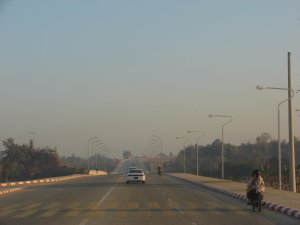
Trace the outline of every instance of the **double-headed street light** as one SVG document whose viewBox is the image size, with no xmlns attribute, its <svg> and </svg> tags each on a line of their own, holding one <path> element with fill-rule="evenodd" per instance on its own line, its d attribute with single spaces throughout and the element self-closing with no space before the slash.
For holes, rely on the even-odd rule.
<svg viewBox="0 0 300 225">
<path fill-rule="evenodd" d="M 198 148 L 199 144 L 198 143 L 200 138 L 204 136 L 204 132 L 202 131 L 190 131 L 189 129 L 188 133 L 201 133 L 201 134 L 197 139 L 196 147 L 197 155 L 197 164 L 196 169 L 197 167 L 197 173 L 196 171 L 197 175 L 198 176 L 199 176 L 198 172 L 199 174 L 199 155 Z"/>
<path fill-rule="evenodd" d="M 282 101 L 278 104 L 278 150 L 278 170 L 279 168 L 278 174 L 279 190 L 283 189 L 282 188 L 282 181 L 281 156 L 281 147 L 280 128 L 280 105 L 285 102 L 292 99 L 294 96 L 294 90 L 289 88 L 288 88 L 266 87 L 261 85 L 257 85 L 256 89 L 259 90 L 269 89 L 282 90 L 289 91 L 289 93 L 288 98 Z M 294 184 L 296 183 L 295 178 L 295 158 L 293 157 L 291 157 L 290 162 L 290 168 L 291 182 L 290 180 L 291 186 L 291 191 L 293 188 L 293 182 Z M 294 140 L 292 136 L 291 151 L 294 152 Z M 290 117 L 289 121 L 293 121 L 293 116 L 292 112 L 289 116 L 289 118 L 291 114 L 291 119 Z M 289 131 L 291 134 L 290 135 L 294 136 L 293 133 L 293 129 L 290 128 Z M 290 154 L 293 156 L 294 156 L 294 154 Z"/>
<path fill-rule="evenodd" d="M 184 159 L 184 163 L 183 168 L 185 174 L 186 172 L 186 146 L 185 146 L 188 141 L 189 141 L 189 137 L 176 137 L 176 139 L 186 139 L 188 140 L 184 141 L 183 146 Z"/>
<path fill-rule="evenodd" d="M 218 115 L 210 114 L 209 117 L 218 117 L 229 118 L 229 120 L 222 125 L 222 150 L 221 157 L 222 175 L 222 179 L 224 179 L 224 129 L 225 125 L 229 124 L 233 119 L 232 116 L 226 115 Z"/>
</svg>

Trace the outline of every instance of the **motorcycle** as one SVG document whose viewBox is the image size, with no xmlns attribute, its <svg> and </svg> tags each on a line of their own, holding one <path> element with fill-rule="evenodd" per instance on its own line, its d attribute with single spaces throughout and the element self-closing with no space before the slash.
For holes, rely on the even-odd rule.
<svg viewBox="0 0 300 225">
<path fill-rule="evenodd" d="M 251 199 L 248 199 L 247 205 L 248 205 L 252 206 L 252 210 L 255 211 L 256 207 L 260 213 L 261 210 L 263 205 L 265 205 L 265 202 L 261 200 L 263 200 L 263 196 L 262 193 L 257 193 L 259 194 L 256 194 L 255 198 Z"/>
</svg>

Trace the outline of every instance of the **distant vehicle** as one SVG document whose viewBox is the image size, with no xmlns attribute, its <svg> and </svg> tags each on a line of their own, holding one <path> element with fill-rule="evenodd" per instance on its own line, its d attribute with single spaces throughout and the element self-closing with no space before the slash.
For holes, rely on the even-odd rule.
<svg viewBox="0 0 300 225">
<path fill-rule="evenodd" d="M 127 172 L 128 174 L 130 170 L 135 170 L 139 168 L 136 167 L 129 167 L 129 170 L 128 168 Z"/>
<path fill-rule="evenodd" d="M 140 182 L 145 183 L 146 181 L 146 179 L 144 171 L 141 169 L 133 169 L 129 171 L 127 175 L 127 184 L 131 182 Z"/>
<path fill-rule="evenodd" d="M 130 167 L 129 170 L 135 169 L 139 169 L 136 167 Z"/>
</svg>

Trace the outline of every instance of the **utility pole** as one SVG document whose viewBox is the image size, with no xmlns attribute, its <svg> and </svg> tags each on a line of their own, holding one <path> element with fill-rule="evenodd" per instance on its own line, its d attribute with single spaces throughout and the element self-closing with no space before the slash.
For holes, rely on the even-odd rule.
<svg viewBox="0 0 300 225">
<path fill-rule="evenodd" d="M 292 53 L 288 52 L 288 111 L 289 129 L 289 133 L 290 153 L 290 164 L 289 162 L 290 170 L 290 175 L 289 173 L 290 179 L 290 191 L 295 192 L 296 192 L 296 182 L 295 163 L 295 159 L 294 140 L 294 136 L 293 117 L 293 113 L 292 88 L 291 69 L 291 54 Z"/>
</svg>

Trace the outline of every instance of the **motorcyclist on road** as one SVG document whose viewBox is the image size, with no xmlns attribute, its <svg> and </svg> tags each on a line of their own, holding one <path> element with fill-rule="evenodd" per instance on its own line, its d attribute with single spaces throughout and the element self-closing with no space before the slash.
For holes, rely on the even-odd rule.
<svg viewBox="0 0 300 225">
<path fill-rule="evenodd" d="M 159 177 L 160 176 L 162 175 L 162 167 L 159 165 L 157 169 Z"/>
<path fill-rule="evenodd" d="M 255 184 L 256 192 L 258 196 L 262 201 L 263 197 L 263 193 L 265 190 L 265 186 L 264 181 L 260 174 L 260 171 L 259 170 L 255 170 L 256 180 Z"/>
<path fill-rule="evenodd" d="M 250 179 L 247 184 L 247 196 L 248 200 L 253 201 L 255 200 L 256 194 L 256 179 L 255 170 L 254 172 L 253 170 L 252 175 Z"/>
<path fill-rule="evenodd" d="M 247 186 L 247 198 L 249 199 L 248 204 L 252 204 L 250 203 L 257 200 L 259 204 L 258 208 L 260 212 L 261 208 L 261 203 L 263 199 L 263 193 L 265 190 L 265 186 L 264 181 L 260 174 L 260 172 L 259 170 L 255 170 L 252 172 L 252 176 L 250 180 L 248 181 Z M 255 207 L 256 206 L 253 206 L 253 210 Z"/>
</svg>

